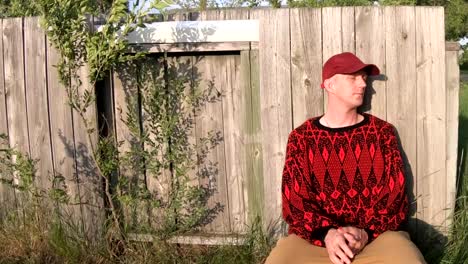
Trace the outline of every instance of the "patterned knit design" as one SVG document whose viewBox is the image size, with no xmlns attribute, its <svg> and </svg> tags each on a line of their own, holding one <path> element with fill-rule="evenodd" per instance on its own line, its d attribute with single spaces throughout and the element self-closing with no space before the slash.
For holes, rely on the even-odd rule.
<svg viewBox="0 0 468 264">
<path fill-rule="evenodd" d="M 408 208 L 408 201 L 405 192 L 405 185 L 404 166 L 393 126 L 390 124 L 371 115 L 364 114 L 364 120 L 353 126 L 335 129 L 325 127 L 318 122 L 319 117 L 308 120 L 290 133 L 288 141 L 286 158 L 283 172 L 282 185 L 283 217 L 289 225 L 289 234 L 293 233 L 318 246 L 324 246 L 323 240 L 326 233 L 331 227 L 353 226 L 365 229 L 370 235 L 370 241 L 387 230 L 397 230 L 407 216 Z"/>
</svg>

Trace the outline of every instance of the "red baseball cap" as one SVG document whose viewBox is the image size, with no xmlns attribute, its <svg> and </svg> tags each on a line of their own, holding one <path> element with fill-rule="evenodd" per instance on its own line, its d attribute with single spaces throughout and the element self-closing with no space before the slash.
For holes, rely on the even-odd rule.
<svg viewBox="0 0 468 264">
<path fill-rule="evenodd" d="M 325 63 L 322 70 L 322 82 L 321 87 L 324 88 L 324 81 L 330 78 L 336 74 L 351 74 L 357 72 L 361 70 L 365 70 L 368 75 L 380 75 L 380 70 L 376 65 L 372 64 L 366 64 L 361 61 L 357 56 L 352 53 L 348 52 L 337 54 L 328 59 Z"/>
</svg>

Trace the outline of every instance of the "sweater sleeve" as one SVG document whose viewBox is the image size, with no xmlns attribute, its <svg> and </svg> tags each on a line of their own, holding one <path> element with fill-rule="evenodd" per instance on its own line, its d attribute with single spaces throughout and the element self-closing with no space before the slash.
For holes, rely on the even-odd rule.
<svg viewBox="0 0 468 264">
<path fill-rule="evenodd" d="M 406 194 L 406 179 L 404 163 L 402 157 L 396 134 L 395 129 L 392 125 L 388 124 L 382 128 L 381 132 L 380 144 L 382 149 L 384 160 L 384 173 L 386 180 L 383 187 L 383 190 L 375 201 L 373 211 L 375 215 L 373 218 L 377 220 L 366 231 L 371 234 L 370 238 L 371 240 L 386 231 L 390 230 L 394 231 L 399 230 L 404 222 L 406 221 L 409 207 L 408 202 L 408 198 Z"/>
<path fill-rule="evenodd" d="M 306 168 L 308 161 L 302 136 L 293 130 L 289 136 L 287 145 L 285 163 L 282 176 L 282 207 L 283 217 L 289 226 L 289 234 L 293 233 L 315 245 L 325 247 L 324 239 L 329 229 L 338 227 L 338 223 L 329 218 L 324 211 L 320 207 L 316 198 L 312 191 L 311 175 L 305 175 Z"/>
</svg>

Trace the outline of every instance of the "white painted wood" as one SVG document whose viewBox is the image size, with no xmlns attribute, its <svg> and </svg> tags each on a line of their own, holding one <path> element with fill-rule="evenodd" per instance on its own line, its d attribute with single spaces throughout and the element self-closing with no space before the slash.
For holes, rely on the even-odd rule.
<svg viewBox="0 0 468 264">
<path fill-rule="evenodd" d="M 201 245 L 242 245 L 246 243 L 247 239 L 246 237 L 241 235 L 218 236 L 211 236 L 196 235 L 192 236 L 175 236 L 167 240 L 167 242 L 175 244 L 180 244 Z M 154 236 L 147 234 L 129 234 L 129 239 L 134 241 L 145 242 L 150 242 L 154 241 Z"/>
<path fill-rule="evenodd" d="M 128 40 L 130 44 L 141 43 L 189 43 L 212 42 L 228 42 L 259 41 L 259 20 L 206 20 L 204 21 L 180 21 L 158 22 L 149 24 L 145 24 L 146 28 L 139 28 L 128 35 Z M 100 26 L 95 29 L 99 31 L 105 26 Z"/>
</svg>

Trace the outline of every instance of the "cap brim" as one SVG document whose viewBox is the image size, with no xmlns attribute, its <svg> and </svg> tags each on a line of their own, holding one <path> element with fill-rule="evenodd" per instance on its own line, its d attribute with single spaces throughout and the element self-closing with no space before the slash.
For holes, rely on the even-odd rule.
<svg viewBox="0 0 468 264">
<path fill-rule="evenodd" d="M 370 76 L 373 75 L 378 75 L 380 74 L 380 70 L 376 65 L 372 64 L 368 64 L 363 68 L 361 69 L 364 69 Z"/>
</svg>

